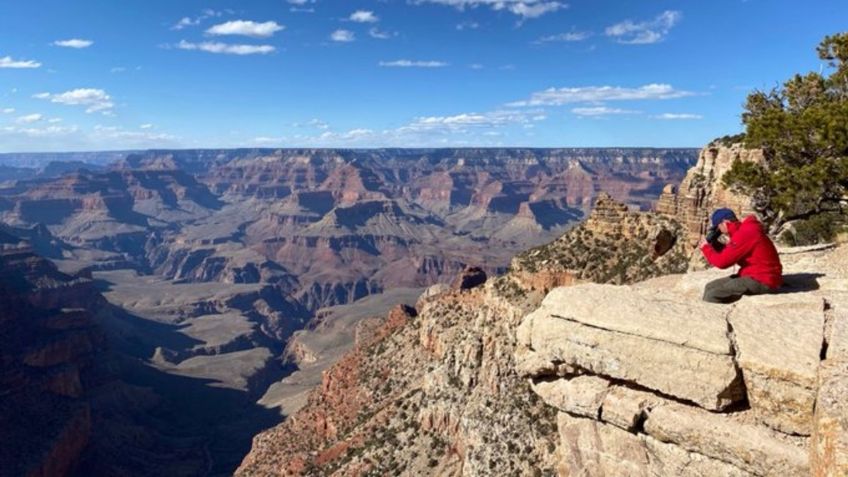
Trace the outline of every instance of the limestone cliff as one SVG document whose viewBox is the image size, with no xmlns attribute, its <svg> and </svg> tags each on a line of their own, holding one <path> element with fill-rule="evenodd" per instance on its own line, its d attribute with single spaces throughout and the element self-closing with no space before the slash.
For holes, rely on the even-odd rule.
<svg viewBox="0 0 848 477">
<path fill-rule="evenodd" d="M 752 213 L 751 198 L 730 191 L 721 184 L 721 178 L 731 167 L 734 161 L 751 162 L 761 162 L 763 158 L 762 151 L 744 148 L 740 143 L 727 146 L 714 142 L 701 150 L 696 164 L 688 172 L 678 187 L 673 184 L 666 185 L 654 208 L 658 213 L 675 218 L 687 229 L 687 239 L 690 245 L 694 246 L 707 230 L 710 211 L 719 207 L 727 207 L 732 209 L 740 216 Z"/>
<path fill-rule="evenodd" d="M 782 254 L 787 284 L 778 294 L 744 298 L 732 306 L 705 304 L 698 299 L 705 282 L 723 275 L 720 271 L 696 272 L 650 280 L 634 286 L 583 285 L 553 290 L 538 309 L 526 317 L 517 331 L 516 365 L 530 378 L 534 392 L 558 412 L 557 471 L 562 475 L 736 475 L 740 476 L 843 475 L 848 471 L 848 414 L 836 394 L 845 390 L 848 337 L 848 247 L 786 250 Z"/>
<path fill-rule="evenodd" d="M 311 393 L 307 405 L 281 425 L 255 437 L 252 450 L 236 474 L 241 475 L 539 475 L 555 473 L 557 465 L 556 412 L 535 395 L 515 364 L 515 329 L 526 314 L 536 308 L 549 288 L 571 280 L 625 281 L 662 275 L 672 268 L 686 266 L 686 257 L 674 260 L 677 228 L 671 220 L 651 214 L 637 214 L 603 196 L 585 225 L 567 232 L 560 242 L 545 249 L 552 255 L 547 261 L 535 257 L 516 261 L 508 274 L 471 289 L 455 289 L 424 294 L 414 309 L 395 309 L 381 326 L 356 333 L 360 338 L 354 350 L 324 374 L 322 385 Z M 584 241 L 586 250 L 600 243 L 608 245 L 611 259 L 573 268 L 566 247 Z M 612 256 L 618 248 L 638 251 L 640 258 L 617 265 Z M 586 270 L 586 278 L 572 272 Z M 580 236 L 592 233 L 592 240 Z"/>
</svg>

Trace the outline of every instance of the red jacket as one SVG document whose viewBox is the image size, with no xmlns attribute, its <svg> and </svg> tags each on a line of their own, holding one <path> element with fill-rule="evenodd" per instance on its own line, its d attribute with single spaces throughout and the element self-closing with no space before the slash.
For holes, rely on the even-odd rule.
<svg viewBox="0 0 848 477">
<path fill-rule="evenodd" d="M 773 289 L 782 286 L 782 266 L 776 248 L 765 232 L 761 223 L 753 216 L 748 216 L 741 222 L 728 222 L 727 227 L 730 240 L 721 252 L 717 252 L 709 243 L 703 245 L 701 249 L 704 256 L 710 264 L 721 269 L 725 269 L 737 264 L 741 267 L 737 275 L 749 277 Z"/>
</svg>

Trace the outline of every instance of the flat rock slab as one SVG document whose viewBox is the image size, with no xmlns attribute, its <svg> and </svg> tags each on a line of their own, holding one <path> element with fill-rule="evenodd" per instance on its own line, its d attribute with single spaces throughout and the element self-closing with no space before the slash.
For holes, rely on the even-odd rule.
<svg viewBox="0 0 848 477">
<path fill-rule="evenodd" d="M 743 423 L 726 415 L 711 413 L 695 408 L 674 403 L 666 403 L 650 410 L 644 425 L 645 433 L 663 442 L 671 443 L 693 452 L 720 460 L 758 476 L 773 476 L 777 477 L 809 475 L 810 470 L 808 453 L 806 449 L 780 439 L 775 432 L 763 426 Z"/>
<path fill-rule="evenodd" d="M 821 298 L 810 295 L 796 294 L 788 295 L 747 297 L 738 303 L 729 316 L 737 349 L 737 360 L 742 370 L 751 407 L 759 420 L 785 433 L 811 435 L 816 389 L 817 373 L 822 347 L 824 328 L 824 306 Z"/>
<path fill-rule="evenodd" d="M 532 354 L 552 363 L 561 363 L 585 370 L 589 373 L 635 383 L 641 386 L 684 400 L 694 402 L 705 409 L 720 410 L 745 398 L 741 377 L 730 355 L 716 354 L 664 341 L 602 329 L 549 315 L 550 308 L 544 306 L 526 317 L 519 334 L 519 341 L 529 341 Z"/>
<path fill-rule="evenodd" d="M 586 284 L 574 287 L 563 287 L 552 290 L 544 300 L 542 306 L 550 310 L 551 314 L 597 328 L 658 340 L 716 354 L 729 354 L 733 351 L 727 336 L 726 307 L 719 307 L 696 300 L 684 299 L 661 290 L 649 290 L 623 286 L 595 284 Z"/>
<path fill-rule="evenodd" d="M 604 379 L 593 376 L 578 376 L 571 379 L 558 379 L 550 381 L 531 382 L 532 390 L 538 395 L 549 405 L 576 415 L 593 418 L 597 418 L 599 410 L 610 384 Z"/>
<path fill-rule="evenodd" d="M 587 477 L 636 476 L 652 477 L 658 476 L 693 477 L 713 476 L 734 477 L 749 477 L 750 473 L 721 461 L 692 452 L 671 444 L 664 443 L 643 434 L 637 435 L 603 423 L 589 419 L 573 417 L 565 413 L 558 413 L 558 425 L 560 440 L 559 451 L 559 475 Z"/>
</svg>

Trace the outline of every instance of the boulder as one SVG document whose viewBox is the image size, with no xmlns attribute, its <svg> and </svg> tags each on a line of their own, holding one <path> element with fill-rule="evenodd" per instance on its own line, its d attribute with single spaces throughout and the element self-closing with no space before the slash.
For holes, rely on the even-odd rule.
<svg viewBox="0 0 848 477">
<path fill-rule="evenodd" d="M 566 303 L 554 308 L 550 301 L 527 317 L 519 333 L 519 340 L 529 340 L 532 352 L 521 355 L 522 359 L 533 360 L 536 364 L 543 360 L 553 363 L 563 363 L 593 374 L 628 382 L 688 401 L 710 410 L 721 410 L 745 398 L 741 377 L 730 355 L 713 353 L 671 342 L 654 339 L 625 332 L 611 331 L 553 315 L 552 308 L 557 314 L 573 317 Z"/>
<path fill-rule="evenodd" d="M 811 295 L 793 295 L 783 296 L 763 296 L 747 297 L 738 303 L 729 316 L 737 349 L 737 360 L 742 370 L 750 404 L 756 416 L 764 423 L 785 433 L 811 435 L 816 391 L 817 372 L 822 346 L 824 322 L 824 309 L 822 299 Z"/>
</svg>

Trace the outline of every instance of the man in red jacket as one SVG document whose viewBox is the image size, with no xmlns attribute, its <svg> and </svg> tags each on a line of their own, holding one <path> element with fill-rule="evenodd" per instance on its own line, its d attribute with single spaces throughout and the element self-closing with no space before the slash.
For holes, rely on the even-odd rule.
<svg viewBox="0 0 848 477">
<path fill-rule="evenodd" d="M 776 248 L 765 232 L 762 225 L 755 216 L 749 216 L 740 222 L 732 210 L 724 208 L 714 211 L 711 217 L 712 225 L 728 236 L 730 240 L 720 251 L 703 239 L 700 246 L 705 259 L 714 266 L 723 270 L 737 264 L 740 268 L 737 273 L 731 276 L 712 281 L 706 285 L 703 298 L 706 302 L 719 303 L 730 303 L 740 299 L 742 295 L 753 295 L 773 292 L 782 285 L 782 267 Z"/>
</svg>

